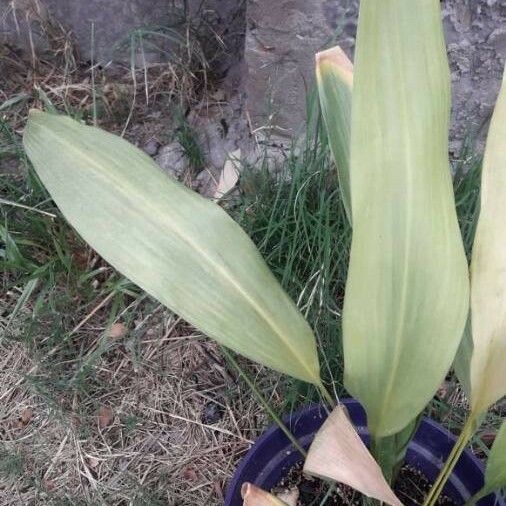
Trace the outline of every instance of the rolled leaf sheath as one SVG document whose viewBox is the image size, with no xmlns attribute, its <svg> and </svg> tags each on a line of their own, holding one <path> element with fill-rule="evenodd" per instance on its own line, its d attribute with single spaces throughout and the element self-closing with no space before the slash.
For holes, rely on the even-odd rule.
<svg viewBox="0 0 506 506">
<path fill-rule="evenodd" d="M 384 437 L 400 431 L 421 412 L 434 393 L 450 367 L 462 335 L 468 311 L 469 292 L 467 263 L 456 216 L 448 158 L 448 130 L 450 106 L 450 81 L 438 0 L 361 0 L 354 67 L 351 134 L 350 180 L 353 226 L 351 254 L 344 306 L 343 325 L 346 388 L 364 404 L 373 437 Z"/>
<path fill-rule="evenodd" d="M 314 336 L 307 323 L 272 274 L 249 237 L 221 208 L 164 175 L 148 156 L 125 140 L 96 128 L 85 126 L 67 117 L 32 111 L 23 137 L 27 153 L 43 183 L 66 218 L 77 231 L 106 261 L 147 292 L 218 342 L 255 361 L 310 383 L 320 384 L 319 367 Z"/>
<path fill-rule="evenodd" d="M 333 158 L 336 164 L 342 201 L 349 221 L 351 224 L 351 205 L 350 198 L 349 165 L 351 118 L 351 110 L 353 79 L 353 65 L 339 45 L 316 54 L 316 76 L 321 109 Z"/>
</svg>

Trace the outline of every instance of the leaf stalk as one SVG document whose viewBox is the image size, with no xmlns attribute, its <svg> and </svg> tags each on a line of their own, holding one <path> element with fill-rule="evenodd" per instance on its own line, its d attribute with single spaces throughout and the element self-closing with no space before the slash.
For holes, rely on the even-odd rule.
<svg viewBox="0 0 506 506">
<path fill-rule="evenodd" d="M 434 506 L 453 470 L 466 446 L 478 428 L 480 416 L 473 412 L 471 412 L 456 443 L 453 448 L 440 473 L 422 506 Z"/>
</svg>

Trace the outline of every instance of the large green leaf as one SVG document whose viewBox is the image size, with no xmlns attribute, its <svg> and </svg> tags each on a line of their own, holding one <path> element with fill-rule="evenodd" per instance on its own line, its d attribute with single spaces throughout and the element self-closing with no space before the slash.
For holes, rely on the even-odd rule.
<svg viewBox="0 0 506 506">
<path fill-rule="evenodd" d="M 217 341 L 254 360 L 305 381 L 319 384 L 319 366 L 313 333 L 293 303 L 279 285 L 251 241 L 238 225 L 217 205 L 205 199 L 164 175 L 149 157 L 123 139 L 95 128 L 82 125 L 70 118 L 32 111 L 24 137 L 26 151 L 38 174 L 63 214 L 79 233 L 105 260 L 146 291 Z"/>
<path fill-rule="evenodd" d="M 493 491 L 506 486 L 506 421 L 503 421 L 501 427 L 496 436 L 488 459 L 485 474 L 485 490 L 489 493 Z"/>
<path fill-rule="evenodd" d="M 450 104 L 450 81 L 438 0 L 361 0 L 355 58 L 352 109 L 350 174 L 353 227 L 353 235 L 343 320 L 346 386 L 365 406 L 373 436 L 377 438 L 388 436 L 401 430 L 423 409 L 442 381 L 455 355 L 467 318 L 469 293 L 467 264 L 457 221 L 447 153 Z"/>
<path fill-rule="evenodd" d="M 337 167 L 340 190 L 344 207 L 351 224 L 351 209 L 349 179 L 349 164 L 352 90 L 353 84 L 353 65 L 339 45 L 316 54 L 316 72 L 318 91 L 322 113 L 332 154 Z"/>
<path fill-rule="evenodd" d="M 470 362 L 470 393 L 472 410 L 476 413 L 481 413 L 506 394 L 506 218 L 506 150 L 504 145 L 506 138 L 506 85 L 504 78 L 489 129 L 482 171 L 480 214 L 476 231 L 471 264 L 471 306 L 472 352 Z"/>
</svg>

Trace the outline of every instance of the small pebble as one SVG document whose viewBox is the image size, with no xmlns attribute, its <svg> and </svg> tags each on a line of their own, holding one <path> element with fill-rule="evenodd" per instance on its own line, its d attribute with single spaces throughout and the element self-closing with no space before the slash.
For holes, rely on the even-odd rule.
<svg viewBox="0 0 506 506">
<path fill-rule="evenodd" d="M 160 146 L 160 143 L 154 139 L 150 139 L 145 145 L 143 148 L 144 152 L 150 156 L 153 156 L 157 154 Z"/>
</svg>

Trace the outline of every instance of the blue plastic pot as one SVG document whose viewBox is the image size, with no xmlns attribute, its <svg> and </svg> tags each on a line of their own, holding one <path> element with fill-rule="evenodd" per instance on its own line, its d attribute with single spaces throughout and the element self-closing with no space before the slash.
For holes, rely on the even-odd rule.
<svg viewBox="0 0 506 506">
<path fill-rule="evenodd" d="M 300 453 L 294 450 L 289 440 L 277 426 L 271 426 L 258 440 L 247 453 L 238 467 L 229 485 L 224 506 L 243 506 L 240 492 L 243 482 L 250 482 L 266 490 L 270 490 L 285 477 L 293 466 L 302 460 Z M 454 436 L 432 420 L 424 418 L 407 451 L 406 462 L 423 473 L 430 480 L 435 480 L 445 460 L 456 441 Z M 444 494 L 453 499 L 457 505 L 461 505 L 483 486 L 484 466 L 470 451 L 464 451 L 444 489 Z M 321 406 L 315 405 L 294 413 L 285 419 L 285 423 L 303 447 L 308 448 L 315 434 L 326 418 L 326 412 Z M 342 401 L 346 406 L 360 436 L 367 442 L 369 438 L 366 423 L 366 415 L 360 404 L 351 398 Z M 478 506 L 506 506 L 506 500 L 497 495 L 492 494 L 478 502 Z"/>
</svg>

